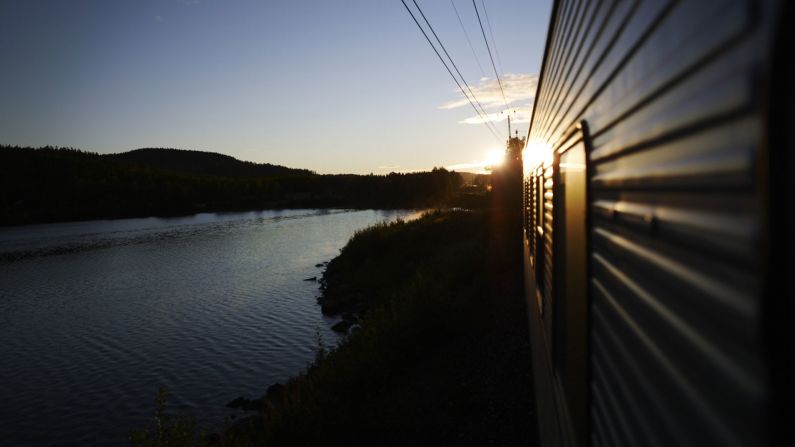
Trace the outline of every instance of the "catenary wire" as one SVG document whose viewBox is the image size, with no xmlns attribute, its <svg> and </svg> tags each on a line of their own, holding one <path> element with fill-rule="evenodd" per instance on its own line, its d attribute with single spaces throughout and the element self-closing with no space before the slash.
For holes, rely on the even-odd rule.
<svg viewBox="0 0 795 447">
<path fill-rule="evenodd" d="M 489 27 L 489 32 L 497 61 L 497 65 L 501 74 L 503 78 L 505 73 L 502 65 L 501 58 L 496 40 L 493 33 L 493 28 L 491 24 L 487 9 L 485 5 L 484 0 L 480 0 L 481 4 L 487 24 L 488 29 Z"/>
<path fill-rule="evenodd" d="M 466 39 L 478 66 L 480 70 L 482 77 L 485 77 L 485 72 L 479 59 L 474 49 L 474 47 L 469 37 L 460 15 L 454 3 L 454 0 L 449 0 L 454 10 Z"/>
<path fill-rule="evenodd" d="M 481 113 L 466 93 L 466 92 L 452 72 L 422 27 L 412 11 L 407 5 L 404 0 L 401 0 L 402 4 L 409 13 L 427 41 L 434 51 L 456 84 L 467 99 L 471 106 L 486 124 L 487 120 Z M 499 142 L 503 142 L 502 141 L 492 128 L 487 125 L 486 127 Z"/>
<path fill-rule="evenodd" d="M 489 115 L 481 104 L 472 90 L 443 44 L 430 23 L 416 0 L 412 0 L 423 19 L 451 64 L 471 96 L 484 115 L 482 118 L 485 119 Z M 500 133 L 489 120 L 487 124 L 494 129 L 496 133 Z"/>
<path fill-rule="evenodd" d="M 505 96 L 503 88 L 492 54 L 483 26 L 477 6 L 475 0 L 472 0 L 480 27 L 488 52 L 495 75 L 497 78 L 498 83 L 502 96 L 506 109 L 508 108 L 508 104 Z"/>
</svg>

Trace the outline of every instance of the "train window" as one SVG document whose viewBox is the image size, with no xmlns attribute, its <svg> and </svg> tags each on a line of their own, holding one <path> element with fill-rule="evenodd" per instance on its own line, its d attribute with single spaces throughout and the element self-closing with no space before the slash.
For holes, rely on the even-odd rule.
<svg viewBox="0 0 795 447">
<path fill-rule="evenodd" d="M 584 429 L 587 419 L 587 409 L 586 405 L 588 384 L 587 339 L 588 324 L 587 279 L 588 252 L 587 237 L 587 193 L 586 136 L 581 134 L 574 144 L 559 150 L 555 158 L 554 195 L 553 219 L 555 224 L 555 262 L 556 278 L 553 305 L 555 367 L 563 387 L 573 424 L 579 429 Z"/>
<path fill-rule="evenodd" d="M 535 236 L 535 251 L 534 255 L 535 261 L 535 275 L 537 290 L 537 298 L 540 314 L 543 318 L 544 312 L 545 274 L 544 266 L 545 260 L 545 251 L 544 232 L 543 228 L 544 222 L 544 187 L 543 168 L 539 168 L 534 172 L 535 192 L 535 202 L 534 207 L 535 211 L 533 232 Z"/>
<path fill-rule="evenodd" d="M 523 184 L 523 235 L 528 241 L 530 249 L 532 250 L 532 232 L 530 230 L 532 223 L 532 206 L 533 202 L 532 195 L 532 187 L 531 178 L 525 177 Z M 531 250 L 530 255 L 532 258 L 532 252 Z"/>
</svg>

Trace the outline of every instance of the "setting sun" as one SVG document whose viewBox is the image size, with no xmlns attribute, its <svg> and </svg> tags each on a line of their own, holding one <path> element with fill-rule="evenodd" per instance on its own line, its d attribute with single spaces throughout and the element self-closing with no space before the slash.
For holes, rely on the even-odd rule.
<svg viewBox="0 0 795 447">
<path fill-rule="evenodd" d="M 504 161 L 505 155 L 505 151 L 500 149 L 492 149 L 485 154 L 483 166 L 487 169 L 500 166 Z"/>
</svg>

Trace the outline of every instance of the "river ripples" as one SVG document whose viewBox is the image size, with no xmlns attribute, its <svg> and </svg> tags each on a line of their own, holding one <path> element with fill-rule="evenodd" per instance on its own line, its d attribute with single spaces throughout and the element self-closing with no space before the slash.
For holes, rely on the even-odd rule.
<svg viewBox="0 0 795 447">
<path fill-rule="evenodd" d="M 0 441 L 5 445 L 125 445 L 128 429 L 144 427 L 153 415 L 155 390 L 161 385 L 170 391 L 169 408 L 198 414 L 201 425 L 218 428 L 233 413 L 223 405 L 239 395 L 258 397 L 267 386 L 302 371 L 313 357 L 318 335 L 327 345 L 338 341 L 316 303 L 317 283 L 302 280 L 321 274 L 315 264 L 332 259 L 356 230 L 384 220 L 416 217 L 416 211 L 363 211 L 291 210 L 194 215 L 190 217 L 133 219 L 35 225 L 0 229 Z"/>
</svg>

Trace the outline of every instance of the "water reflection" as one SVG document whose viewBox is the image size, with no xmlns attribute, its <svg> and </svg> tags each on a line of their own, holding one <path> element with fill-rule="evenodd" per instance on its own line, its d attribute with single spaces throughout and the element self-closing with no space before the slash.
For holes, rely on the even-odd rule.
<svg viewBox="0 0 795 447">
<path fill-rule="evenodd" d="M 320 274 L 315 264 L 332 258 L 356 230 L 385 219 L 412 218 L 419 213 L 408 211 L 285 210 L 238 213 L 202 214 L 176 218 L 150 218 L 35 225 L 0 229 L 0 361 L 0 409 L 0 437 L 8 445 L 88 444 L 123 445 L 128 427 L 141 427 L 150 416 L 155 389 L 163 385 L 173 393 L 172 403 L 178 408 L 200 411 L 204 423 L 216 423 L 230 413 L 222 404 L 239 395 L 253 395 L 301 370 L 312 357 L 318 332 L 328 344 L 337 340 L 315 302 L 317 284 L 302 279 Z"/>
</svg>

